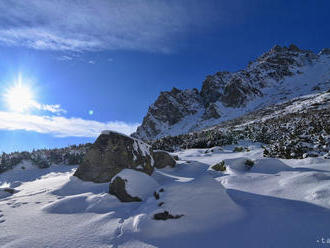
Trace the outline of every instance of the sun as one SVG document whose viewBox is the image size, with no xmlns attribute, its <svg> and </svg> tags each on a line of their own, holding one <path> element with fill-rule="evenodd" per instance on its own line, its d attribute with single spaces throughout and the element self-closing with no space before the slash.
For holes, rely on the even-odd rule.
<svg viewBox="0 0 330 248">
<path fill-rule="evenodd" d="M 5 96 L 5 100 L 10 110 L 16 112 L 24 112 L 30 109 L 33 105 L 34 101 L 34 97 L 32 91 L 28 86 L 23 84 L 20 81 L 6 91 Z"/>
</svg>

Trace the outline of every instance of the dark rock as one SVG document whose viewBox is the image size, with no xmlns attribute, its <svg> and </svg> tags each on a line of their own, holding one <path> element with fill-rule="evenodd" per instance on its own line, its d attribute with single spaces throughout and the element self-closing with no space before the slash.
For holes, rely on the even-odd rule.
<svg viewBox="0 0 330 248">
<path fill-rule="evenodd" d="M 143 200 L 138 197 L 134 196 L 130 196 L 127 192 L 125 187 L 126 185 L 126 180 L 123 179 L 119 177 L 116 177 L 111 183 L 109 186 L 109 193 L 116 196 L 121 202 L 140 202 Z"/>
<path fill-rule="evenodd" d="M 160 220 L 175 219 L 181 218 L 181 217 L 185 215 L 173 215 L 168 212 L 169 211 L 165 211 L 160 213 L 154 214 L 154 219 L 156 220 Z"/>
<path fill-rule="evenodd" d="M 178 155 L 173 155 L 173 157 L 172 155 L 173 159 L 177 161 L 180 160 Z"/>
<path fill-rule="evenodd" d="M 153 154 L 154 162 L 154 166 L 159 169 L 163 168 L 167 166 L 169 166 L 174 167 L 176 164 L 176 162 L 172 156 L 168 153 L 164 151 L 154 151 Z"/>
<path fill-rule="evenodd" d="M 161 202 L 157 205 L 160 207 L 165 204 L 163 203 L 165 202 Z"/>
<path fill-rule="evenodd" d="M 77 170 L 74 175 L 83 180 L 97 182 L 101 183 L 106 182 L 110 182 L 113 177 L 125 168 L 138 170 L 144 172 L 149 175 L 151 175 L 153 171 L 153 165 L 152 152 L 149 146 L 143 142 L 115 132 L 108 131 L 102 133 L 91 147 L 85 156 L 82 163 Z"/>
<path fill-rule="evenodd" d="M 219 100 L 222 95 L 223 90 L 227 82 L 231 79 L 232 75 L 230 72 L 223 71 L 225 72 L 219 72 L 217 73 L 213 76 L 207 76 L 204 82 L 203 83 L 200 95 L 202 96 L 205 107 L 206 106 L 210 103 L 213 103 Z"/>
<path fill-rule="evenodd" d="M 164 192 L 164 189 L 162 188 L 158 191 L 160 192 Z"/>
<path fill-rule="evenodd" d="M 182 120 L 185 116 L 190 115 L 197 113 L 198 109 L 203 106 L 202 99 L 197 89 L 187 90 L 180 90 L 173 87 L 172 91 L 161 92 L 160 96 L 157 99 L 149 108 L 147 114 L 143 120 L 142 124 L 132 136 L 138 138 L 142 137 L 145 138 L 157 136 L 161 132 L 160 127 L 158 127 L 157 123 L 167 123 L 167 125 L 173 125 L 178 122 Z"/>
<path fill-rule="evenodd" d="M 160 198 L 160 197 L 159 193 L 155 192 L 153 193 L 155 194 L 153 194 L 156 200 L 159 200 Z"/>
<path fill-rule="evenodd" d="M 13 194 L 17 192 L 15 189 L 9 188 L 5 188 L 2 190 L 11 194 Z"/>
<path fill-rule="evenodd" d="M 206 107 L 205 111 L 202 117 L 204 121 L 205 120 L 212 119 L 212 118 L 217 119 L 221 117 L 221 112 L 218 107 L 215 103 L 212 103 L 207 106 L 209 107 Z"/>
</svg>

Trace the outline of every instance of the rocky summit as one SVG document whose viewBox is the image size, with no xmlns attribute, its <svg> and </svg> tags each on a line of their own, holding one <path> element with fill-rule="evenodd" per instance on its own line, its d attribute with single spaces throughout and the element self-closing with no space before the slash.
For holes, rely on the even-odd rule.
<svg viewBox="0 0 330 248">
<path fill-rule="evenodd" d="M 317 54 L 311 51 L 300 49 L 294 45 L 283 47 L 276 45 L 269 51 L 265 53 L 254 61 L 249 63 L 245 69 L 235 72 L 222 71 L 206 77 L 202 85 L 201 90 L 195 89 L 180 90 L 175 88 L 167 92 L 162 92 L 155 102 L 151 105 L 141 125 L 132 136 L 146 140 L 155 140 L 165 136 L 173 136 L 203 129 L 236 118 L 245 114 L 280 102 L 285 101 L 308 94 L 328 90 L 330 86 L 330 49 L 323 49 Z"/>
<path fill-rule="evenodd" d="M 154 167 L 154 161 L 152 155 L 151 147 L 145 143 L 141 141 L 119 133 L 110 131 L 103 131 L 101 135 L 97 139 L 86 154 L 82 162 L 74 175 L 83 180 L 96 182 L 100 183 L 105 182 L 110 182 L 113 177 L 124 169 L 132 169 L 144 172 L 149 175 L 152 174 Z"/>
</svg>

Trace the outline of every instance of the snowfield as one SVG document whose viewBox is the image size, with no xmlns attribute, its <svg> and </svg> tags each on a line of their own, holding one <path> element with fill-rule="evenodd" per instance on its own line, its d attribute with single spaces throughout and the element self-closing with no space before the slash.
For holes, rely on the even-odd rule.
<svg viewBox="0 0 330 248">
<path fill-rule="evenodd" d="M 46 169 L 35 168 L 27 160 L 13 169 L 0 174 L 0 247 L 62 247 L 178 247 L 286 247 L 295 248 L 326 247 L 330 245 L 325 243 L 330 236 L 330 161 L 322 158 L 309 158 L 298 160 L 263 158 L 263 150 L 258 143 L 244 143 L 240 145 L 249 146 L 250 152 L 233 152 L 234 146 L 218 147 L 211 149 L 190 149 L 175 153 L 180 159 L 176 167 L 156 170 L 151 177 L 128 169 L 121 172 L 121 176 L 128 180 L 128 192 L 142 195 L 143 202 L 122 203 L 115 197 L 109 194 L 109 184 L 98 184 L 84 181 L 72 176 L 77 166 L 54 165 Z M 152 216 L 165 210 L 174 215 L 184 215 L 179 219 L 154 220 Z M 227 168 L 225 172 L 214 171 L 211 167 L 224 159 Z M 250 169 L 244 164 L 248 159 L 254 161 L 254 166 Z M 158 200 L 153 196 L 154 190 L 161 196 Z M 5 188 L 15 189 L 16 193 L 8 193 Z"/>
</svg>

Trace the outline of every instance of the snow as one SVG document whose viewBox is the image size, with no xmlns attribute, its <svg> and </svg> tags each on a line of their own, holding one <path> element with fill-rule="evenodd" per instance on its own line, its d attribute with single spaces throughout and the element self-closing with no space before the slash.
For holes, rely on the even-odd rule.
<svg viewBox="0 0 330 248">
<path fill-rule="evenodd" d="M 152 195 L 155 190 L 159 187 L 159 185 L 153 178 L 146 174 L 145 173 L 134 170 L 128 169 L 124 169 L 113 178 L 112 181 L 117 177 L 119 177 L 125 180 L 127 180 L 125 185 L 126 189 L 126 192 L 131 196 L 136 197 L 136 196 L 143 200 Z"/>
<path fill-rule="evenodd" d="M 76 166 L 59 165 L 44 169 L 40 169 L 31 165 L 29 161 L 24 161 L 25 170 L 19 165 L 13 169 L 0 174 L 0 242 L 0 247 L 170 247 L 300 247 L 326 247 L 317 242 L 330 237 L 330 161 L 320 157 L 295 160 L 264 158 L 259 143 L 240 144 L 248 147 L 251 151 L 233 152 L 234 146 L 184 150 L 175 153 L 181 159 L 175 168 L 156 169 L 151 177 L 141 172 L 125 169 L 117 175 L 127 179 L 127 189 L 130 194 L 143 196 L 143 202 L 122 203 L 114 196 L 108 194 L 109 184 L 85 182 L 73 176 Z M 174 215 L 183 215 L 180 219 L 154 220 L 153 214 L 167 211 Z M 211 166 L 223 160 L 228 168 L 225 172 L 212 171 Z M 248 158 L 256 163 L 251 169 L 246 169 L 244 163 Z M 3 188 L 9 187 L 17 190 L 14 194 L 4 193 Z M 153 194 L 154 190 L 159 193 L 160 199 L 156 200 Z"/>
<path fill-rule="evenodd" d="M 312 62 L 306 60 L 305 53 L 291 57 L 300 65 L 290 65 L 289 70 L 294 74 L 291 76 L 285 76 L 278 81 L 267 74 L 275 70 L 270 68 L 266 69 L 263 68 L 263 60 L 253 62 L 246 70 L 253 77 L 260 78 L 253 82 L 255 88 L 260 81 L 265 82 L 265 87 L 258 88 L 263 95 L 259 96 L 247 95 L 248 99 L 247 105 L 235 108 L 226 106 L 219 99 L 215 104 L 221 116 L 219 118 L 203 119 L 203 115 L 205 111 L 204 106 L 194 102 L 192 97 L 186 105 L 194 110 L 194 114 L 187 114 L 183 111 L 183 118 L 178 122 L 172 125 L 167 122 L 160 121 L 152 115 L 147 115 L 148 119 L 160 132 L 154 135 L 148 126 L 139 129 L 139 134 L 141 138 L 155 140 L 167 136 L 174 136 L 200 130 L 214 126 L 221 123 L 244 115 L 253 111 L 309 94 L 328 90 L 330 86 L 330 57 L 328 54 L 314 55 Z M 250 79 L 245 77 L 241 70 L 229 76 L 225 76 L 225 83 L 231 77 L 235 75 L 243 79 L 245 84 L 251 84 Z M 173 99 L 171 103 L 179 109 L 182 108 L 182 104 Z M 217 81 L 218 76 L 215 74 L 213 80 Z M 223 88 L 219 88 L 219 93 L 223 93 Z M 315 99 L 316 102 L 321 99 Z M 188 89 L 183 92 L 187 93 Z M 153 104 L 151 107 L 156 108 Z M 315 87 L 319 88 L 317 91 Z"/>
</svg>

